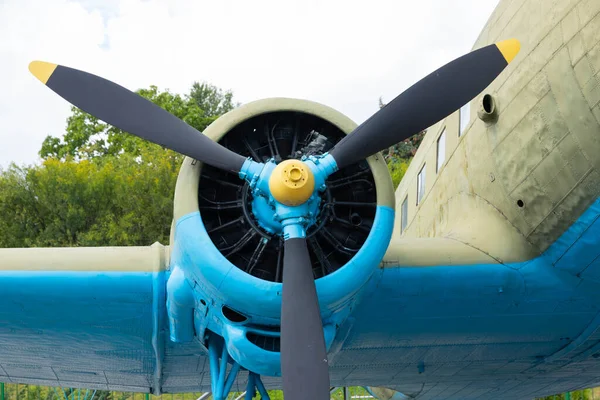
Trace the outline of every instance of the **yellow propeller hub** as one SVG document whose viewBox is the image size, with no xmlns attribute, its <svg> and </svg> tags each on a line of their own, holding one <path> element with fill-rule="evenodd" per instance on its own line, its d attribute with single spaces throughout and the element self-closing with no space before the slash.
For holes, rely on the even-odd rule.
<svg viewBox="0 0 600 400">
<path fill-rule="evenodd" d="M 288 206 L 296 206 L 305 203 L 313 194 L 315 184 L 314 175 L 308 166 L 301 161 L 295 160 L 286 160 L 278 164 L 272 173 L 269 179 L 269 188 L 272 195 L 278 202 Z"/>
</svg>

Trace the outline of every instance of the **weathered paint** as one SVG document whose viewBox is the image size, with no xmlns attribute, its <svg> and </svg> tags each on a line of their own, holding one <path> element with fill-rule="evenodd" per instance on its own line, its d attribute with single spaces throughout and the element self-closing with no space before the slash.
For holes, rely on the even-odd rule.
<svg viewBox="0 0 600 400">
<path fill-rule="evenodd" d="M 331 381 L 334 386 L 370 385 L 391 387 L 407 395 L 420 394 L 420 398 L 526 398 L 588 386 L 597 382 L 600 369 L 596 356 L 600 354 L 600 295 L 597 278 L 600 274 L 600 199 L 542 255 L 528 262 L 505 264 L 454 265 L 428 268 L 404 266 L 379 269 L 359 295 L 361 302 L 339 330 L 330 347 Z M 2 271 L 0 277 L 3 294 L 0 298 L 0 380 L 17 382 L 117 390 L 156 391 L 159 383 L 165 392 L 206 391 L 211 386 L 206 353 L 197 342 L 177 344 L 168 340 L 164 303 L 164 273 L 128 272 L 40 272 Z M 247 374 L 240 373 L 233 390 L 245 386 Z M 279 378 L 264 378 L 267 387 L 279 387 Z M 567 260 L 579 260 L 580 267 L 576 270 L 567 267 Z M 164 350 L 157 349 L 153 337 L 163 340 Z M 164 322 L 154 326 L 155 318 Z"/>
<path fill-rule="evenodd" d="M 351 335 L 345 343 L 344 350 L 358 358 L 370 353 L 369 361 L 396 370 L 394 388 L 406 394 L 420 393 L 420 398 L 530 398 L 594 385 L 598 380 L 600 364 L 596 359 L 600 353 L 600 294 L 597 277 L 600 272 L 600 198 L 542 255 L 526 262 L 443 266 L 426 268 L 409 266 L 384 268 L 376 289 L 377 299 L 368 296 L 355 313 L 357 319 Z M 379 343 L 371 343 L 373 331 L 385 333 Z M 394 309 L 393 320 L 385 318 L 390 309 Z M 418 372 L 421 362 L 425 372 Z M 369 309 L 368 317 L 362 313 Z"/>
<path fill-rule="evenodd" d="M 402 239 L 425 238 L 444 238 L 462 244 L 452 250 L 454 263 L 478 263 L 488 257 L 503 263 L 528 260 L 543 253 L 592 203 L 600 193 L 600 18 L 600 3 L 596 0 L 501 0 L 473 48 L 478 48 L 513 36 L 521 41 L 521 51 L 503 73 L 479 96 L 470 103 L 470 121 L 465 132 L 459 138 L 459 111 L 430 128 L 396 193 L 398 207 L 408 195 L 408 226 L 404 234 L 399 234 L 401 217 L 399 212 L 394 235 L 395 246 L 402 246 Z M 495 123 L 486 123 L 476 116 L 485 94 L 492 94 L 499 117 Z M 446 160 L 438 174 L 435 167 L 437 137 L 446 129 Z M 426 190 L 424 199 L 416 206 L 416 177 L 426 163 Z M 437 265 L 444 262 L 443 258 L 428 257 L 421 265 Z M 473 256 L 473 250 L 482 254 L 479 258 Z M 391 245 L 390 252 L 398 251 Z"/>
<path fill-rule="evenodd" d="M 164 272 L 78 271 L 14 271 L 2 270 L 0 274 L 0 286 L 2 290 L 0 298 L 0 381 L 69 387 L 83 387 L 106 390 L 110 387 L 125 387 L 144 392 L 160 390 L 165 339 L 164 334 L 164 282 Z"/>
<path fill-rule="evenodd" d="M 0 249 L 0 271 L 10 271 L 14 270 L 35 272 L 36 271 L 132 271 L 149 272 L 166 269 L 170 249 L 157 243 L 151 247 L 98 247 L 44 248 L 20 248 Z"/>
<path fill-rule="evenodd" d="M 336 386 L 365 385 L 386 386 L 418 398 L 529 398 L 598 384 L 600 347 L 600 264 L 599 153 L 600 96 L 600 3 L 596 0 L 501 0 L 475 47 L 510 37 L 521 39 L 523 49 L 510 67 L 486 91 L 495 97 L 499 120 L 487 124 L 475 117 L 481 97 L 471 103 L 471 121 L 459 139 L 457 113 L 431 128 L 397 193 L 398 205 L 409 195 L 410 224 L 405 236 L 395 236 L 383 269 L 377 270 L 357 294 L 354 312 L 340 325 L 330 347 L 331 383 Z M 206 351 L 198 342 L 174 343 L 168 339 L 165 303 L 165 273 L 153 265 L 167 265 L 168 253 L 149 249 L 151 266 L 136 255 L 130 264 L 115 251 L 111 263 L 98 257 L 104 249 L 36 250 L 38 255 L 27 261 L 29 250 L 1 250 L 0 276 L 0 381 L 148 392 L 176 392 L 206 390 L 211 386 Z M 217 120 L 205 133 L 214 139 L 250 116 L 277 110 L 307 111 L 334 122 L 348 133 L 356 124 L 327 107 L 288 99 L 272 99 L 249 104 Z M 176 188 L 176 220 L 198 211 L 196 196 L 201 166 L 186 158 Z M 394 206 L 384 161 L 376 155 L 368 161 L 376 178 L 379 205 Z M 436 176 L 434 144 L 444 125 L 447 130 L 447 161 Z M 416 172 L 427 162 L 427 195 L 417 209 L 414 201 Z M 247 382 L 248 373 L 240 373 L 234 385 L 237 391 Z M 279 378 L 264 378 L 267 387 L 279 387 Z M 52 254 L 61 254 L 66 262 L 52 262 Z"/>
</svg>

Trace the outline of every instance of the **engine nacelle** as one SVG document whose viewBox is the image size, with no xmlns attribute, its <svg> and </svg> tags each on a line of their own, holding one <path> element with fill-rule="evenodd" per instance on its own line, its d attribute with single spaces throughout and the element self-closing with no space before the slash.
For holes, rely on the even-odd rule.
<svg viewBox="0 0 600 400">
<path fill-rule="evenodd" d="M 259 222 L 258 214 L 270 212 L 259 199 L 253 199 L 247 183 L 237 176 L 186 158 L 179 174 L 175 194 L 174 225 L 171 236 L 171 252 L 170 275 L 167 286 L 167 305 L 171 341 L 186 342 L 197 339 L 204 344 L 209 334 L 223 337 L 230 356 L 243 367 L 261 375 L 280 376 L 279 332 L 281 308 L 283 241 L 274 228 L 278 221 Z M 394 194 L 391 179 L 383 157 L 376 155 L 339 171 L 329 177 L 327 187 L 313 213 L 314 223 L 307 233 L 326 343 L 328 351 L 339 328 L 360 298 L 361 290 L 379 266 L 391 238 L 394 216 Z M 226 114 L 209 126 L 204 133 L 228 148 L 261 162 L 273 157 L 276 161 L 324 153 L 356 127 L 355 123 L 337 111 L 317 103 L 303 100 L 276 98 L 249 103 Z"/>
</svg>

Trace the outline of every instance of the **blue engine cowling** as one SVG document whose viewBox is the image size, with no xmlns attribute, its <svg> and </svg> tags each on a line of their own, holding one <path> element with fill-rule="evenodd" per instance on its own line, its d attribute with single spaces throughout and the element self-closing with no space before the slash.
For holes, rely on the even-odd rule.
<svg viewBox="0 0 600 400">
<path fill-rule="evenodd" d="M 167 285 L 167 306 L 171 341 L 186 342 L 197 339 L 204 344 L 208 334 L 216 334 L 224 338 L 229 355 L 244 368 L 262 375 L 280 376 L 279 331 L 282 286 L 280 280 L 281 267 L 278 262 L 279 237 L 271 234 L 267 225 L 255 218 L 257 202 L 252 199 L 244 185 L 244 181 L 186 158 L 183 164 L 176 187 L 174 222 L 171 238 L 170 276 Z M 382 157 L 373 155 L 367 161 L 330 176 L 331 189 L 324 192 L 315 225 L 306 232 L 313 247 L 311 255 L 327 348 L 331 348 L 338 330 L 362 295 L 361 290 L 379 266 L 390 240 L 394 221 L 394 195 L 390 177 Z M 268 158 L 281 159 L 324 152 L 357 125 L 331 108 L 308 101 L 288 99 L 268 99 L 245 105 L 221 117 L 206 130 L 205 134 L 241 154 L 247 154 L 262 162 Z M 338 187 L 344 187 L 345 192 L 335 192 Z"/>
</svg>

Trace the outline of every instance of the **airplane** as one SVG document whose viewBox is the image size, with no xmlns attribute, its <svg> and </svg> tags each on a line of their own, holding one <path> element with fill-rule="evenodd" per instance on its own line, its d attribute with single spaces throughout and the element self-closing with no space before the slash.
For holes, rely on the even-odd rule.
<svg viewBox="0 0 600 400">
<path fill-rule="evenodd" d="M 414 84 L 359 126 L 338 111 L 307 100 L 276 98 L 247 103 L 215 120 L 202 134 L 170 114 L 123 87 L 89 73 L 46 62 L 32 62 L 29 69 L 43 83 L 72 104 L 125 131 L 186 155 L 177 179 L 170 244 L 141 247 L 0 249 L 0 381 L 160 394 L 210 390 L 215 399 L 224 399 L 230 391 L 246 388 L 248 399 L 257 392 L 268 400 L 267 388 L 283 388 L 286 399 L 329 399 L 330 387 L 364 386 L 381 399 L 528 399 L 600 384 L 600 4 L 598 0 L 501 0 L 471 51 Z M 424 129 L 428 132 L 395 193 L 381 151 Z"/>
</svg>

